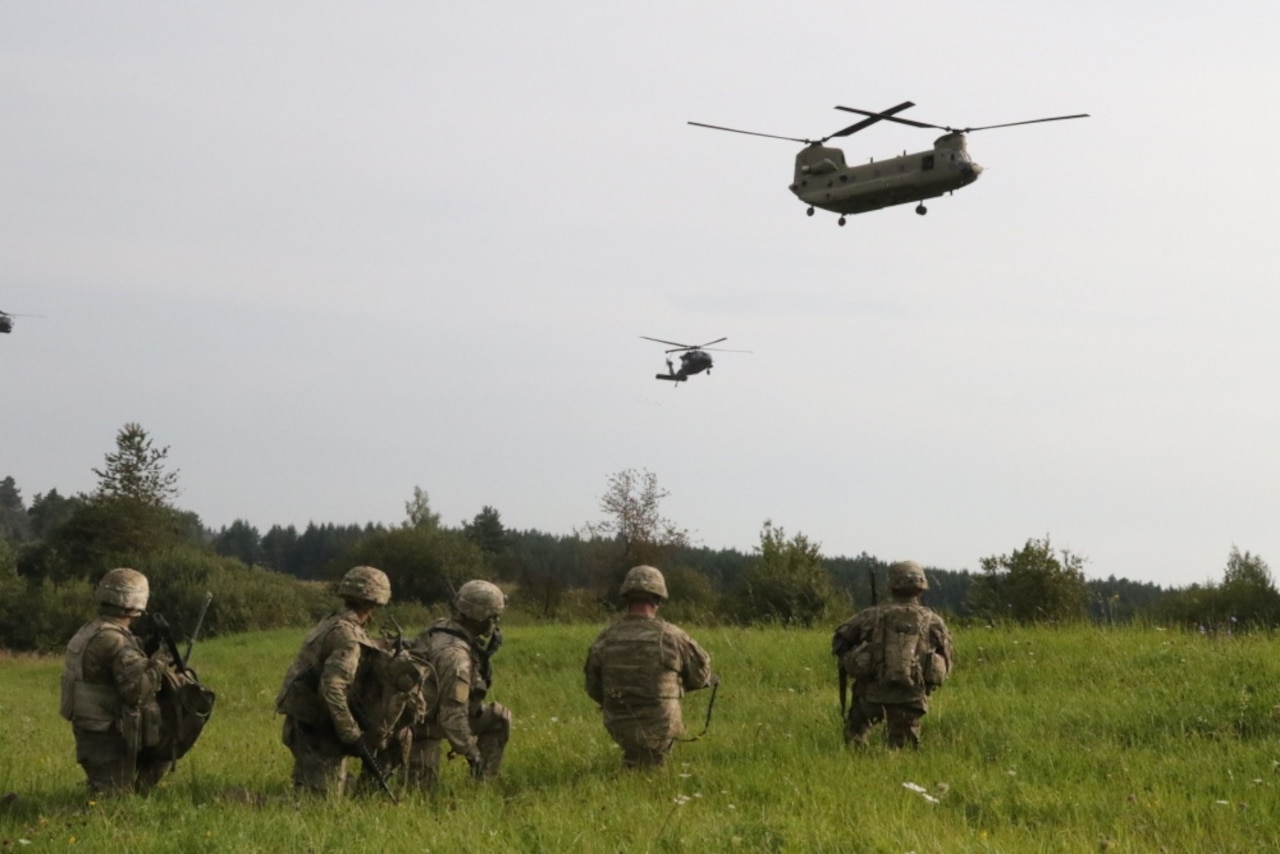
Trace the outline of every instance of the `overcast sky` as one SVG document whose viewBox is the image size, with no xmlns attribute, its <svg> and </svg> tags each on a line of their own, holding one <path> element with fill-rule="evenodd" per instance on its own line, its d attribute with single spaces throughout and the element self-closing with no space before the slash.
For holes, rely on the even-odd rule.
<svg viewBox="0 0 1280 854">
<path fill-rule="evenodd" d="M 1280 566 L 1280 161 L 1271 150 L 1280 133 L 1280 4 L 1263 2 L 915 2 L 389 3 L 122 3 L 3 3 L 0 16 L 0 310 L 27 315 L 0 342 L 0 476 L 13 475 L 24 495 L 88 491 L 122 424 L 141 422 L 180 472 L 181 504 L 210 525 L 399 522 L 416 484 L 453 525 L 492 504 L 509 527 L 565 533 L 593 519 L 610 473 L 647 467 L 670 493 L 663 510 L 706 546 L 751 549 L 765 519 L 820 542 L 826 555 L 868 554 L 961 570 L 1041 536 L 1086 558 L 1085 573 L 1179 585 L 1219 579 L 1233 544 Z M 820 138 L 854 121 L 835 104 L 879 110 L 911 99 L 905 118 L 970 127 L 1080 112 L 1092 118 L 972 133 L 969 144 L 983 177 L 918 217 L 908 205 L 852 217 L 844 229 L 789 194 L 796 144 L 689 127 L 690 120 L 794 137 Z M 695 344 L 727 336 L 712 372 L 679 387 L 654 380 L 664 354 L 641 335 Z M 850 162 L 928 149 L 936 132 L 883 123 L 841 141 Z"/>
</svg>

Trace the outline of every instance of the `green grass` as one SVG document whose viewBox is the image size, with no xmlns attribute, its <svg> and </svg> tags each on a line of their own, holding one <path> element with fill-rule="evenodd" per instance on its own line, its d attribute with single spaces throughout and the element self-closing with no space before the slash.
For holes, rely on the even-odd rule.
<svg viewBox="0 0 1280 854">
<path fill-rule="evenodd" d="M 1048 852 L 1255 852 L 1273 849 L 1280 836 L 1277 797 L 1280 780 L 1280 660 L 1269 637 L 1215 638 L 1142 629 L 966 629 L 957 633 L 958 668 L 925 720 L 924 748 L 919 753 L 847 752 L 842 744 L 829 630 L 692 629 L 724 677 L 708 736 L 677 747 L 669 767 L 650 774 L 625 773 L 581 684 L 581 664 L 599 626 L 516 625 L 496 661 L 494 698 L 513 708 L 515 719 L 502 780 L 477 788 L 459 762 L 446 765 L 443 787 L 431 797 L 409 792 L 399 808 L 379 797 L 296 802 L 271 700 L 304 632 L 283 631 L 218 639 L 197 648 L 194 664 L 218 695 L 217 709 L 200 743 L 159 790 L 147 798 L 88 800 L 67 725 L 56 713 L 60 659 L 0 660 L 0 798 L 0 851 L 63 849 L 90 851 L 659 851 Z M 686 698 L 686 721 L 692 734 L 702 730 L 709 691 Z M 924 787 L 937 804 L 903 786 L 909 782 Z"/>
</svg>

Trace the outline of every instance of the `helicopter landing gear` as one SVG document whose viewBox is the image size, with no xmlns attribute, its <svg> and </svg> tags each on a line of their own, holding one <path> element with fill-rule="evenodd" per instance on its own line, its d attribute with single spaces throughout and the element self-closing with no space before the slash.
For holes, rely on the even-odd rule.
<svg viewBox="0 0 1280 854">
<path fill-rule="evenodd" d="M 806 211 L 807 216 L 813 217 L 815 213 L 815 207 L 810 206 Z"/>
<path fill-rule="evenodd" d="M 842 215 L 838 220 L 838 225 L 842 227 L 846 225 L 846 217 Z"/>
<path fill-rule="evenodd" d="M 926 215 L 928 211 L 926 207 L 923 203 L 919 203 L 915 209 L 915 211 L 918 215 L 922 216 Z"/>
</svg>

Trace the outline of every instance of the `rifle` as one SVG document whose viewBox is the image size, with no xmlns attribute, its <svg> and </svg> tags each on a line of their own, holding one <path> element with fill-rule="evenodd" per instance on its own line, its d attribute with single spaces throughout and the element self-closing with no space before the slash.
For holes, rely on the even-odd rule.
<svg viewBox="0 0 1280 854">
<path fill-rule="evenodd" d="M 708 704 L 703 730 L 695 736 L 687 738 L 678 738 L 674 740 L 686 743 L 691 743 L 699 740 L 706 735 L 709 729 L 720 682 L 719 676 L 713 673 L 707 684 L 712 688 L 712 692 Z"/>
<path fill-rule="evenodd" d="M 213 596 L 212 592 L 206 592 L 205 598 L 200 609 L 195 627 L 192 634 L 189 639 L 185 655 L 182 662 L 184 668 L 189 661 L 193 650 L 194 645 L 198 637 Z"/>
<path fill-rule="evenodd" d="M 848 688 L 848 674 L 842 662 L 838 659 L 839 693 L 842 721 L 846 713 Z M 871 598 L 871 606 L 875 607 L 878 603 L 875 572 L 873 568 L 868 568 Z"/>
<path fill-rule="evenodd" d="M 379 786 L 390 798 L 395 805 L 399 805 L 400 801 L 390 786 L 388 776 L 378 763 L 367 745 L 362 738 L 355 743 L 357 754 L 362 761 L 364 768 L 370 772 L 377 782 Z"/>
<path fill-rule="evenodd" d="M 174 668 L 179 674 L 184 673 L 188 669 L 182 656 L 179 651 L 170 626 L 166 618 L 162 614 L 156 613 L 151 615 L 153 624 L 157 635 L 172 659 Z"/>
</svg>

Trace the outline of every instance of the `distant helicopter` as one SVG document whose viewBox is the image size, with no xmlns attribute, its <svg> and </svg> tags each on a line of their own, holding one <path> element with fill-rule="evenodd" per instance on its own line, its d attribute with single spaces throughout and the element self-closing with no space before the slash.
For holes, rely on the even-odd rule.
<svg viewBox="0 0 1280 854">
<path fill-rule="evenodd" d="M 879 113 L 839 105 L 835 108 L 867 117 L 857 123 L 817 140 L 781 136 L 695 122 L 689 124 L 701 127 L 802 143 L 807 146 L 796 155 L 794 180 L 789 189 L 801 200 L 809 204 L 807 215 L 813 216 L 817 207 L 841 214 L 837 223 L 844 227 L 847 214 L 856 214 L 916 201 L 916 213 L 923 216 L 928 212 L 922 201 L 951 192 L 974 182 L 983 170 L 968 154 L 966 134 L 974 131 L 1028 124 L 1088 117 L 1088 114 L 1076 114 L 978 127 L 954 128 L 895 117 L 898 113 L 915 105 L 907 101 Z M 823 145 L 832 138 L 848 136 L 882 120 L 891 121 L 915 127 L 942 130 L 944 135 L 935 140 L 933 149 L 854 166 L 846 165 L 843 150 Z"/>
<path fill-rule="evenodd" d="M 14 326 L 14 317 L 42 317 L 42 315 L 31 315 L 11 314 L 0 310 L 0 333 L 11 333 Z"/>
<path fill-rule="evenodd" d="M 680 353 L 680 370 L 674 369 L 672 360 L 668 355 L 666 362 L 668 370 L 666 374 L 655 374 L 656 379 L 678 383 L 686 381 L 688 377 L 705 371 L 709 374 L 714 359 L 704 349 L 728 339 L 724 337 L 699 345 L 686 345 L 640 335 L 642 339 L 673 346 L 664 353 Z M 739 350 L 719 350 L 723 352 L 751 352 Z"/>
</svg>

